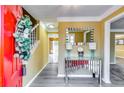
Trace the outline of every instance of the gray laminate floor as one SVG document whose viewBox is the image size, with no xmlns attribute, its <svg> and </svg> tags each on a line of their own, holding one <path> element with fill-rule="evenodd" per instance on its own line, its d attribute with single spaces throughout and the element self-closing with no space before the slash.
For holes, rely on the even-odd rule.
<svg viewBox="0 0 124 93">
<path fill-rule="evenodd" d="M 91 78 L 70 78 L 69 82 L 70 80 L 69 84 L 65 84 L 64 79 L 64 78 L 57 77 L 57 70 L 58 64 L 48 64 L 46 67 L 38 76 L 33 82 L 30 86 L 31 87 L 99 87 L 98 82 L 97 84 L 97 79 Z M 113 65 L 109 66 L 111 67 L 111 82 L 113 83 L 109 84 L 106 84 L 102 83 L 102 87 L 124 87 L 124 64 L 116 64 L 118 65 Z"/>
<path fill-rule="evenodd" d="M 117 65 L 113 64 L 111 65 L 110 66 L 110 72 L 111 84 L 102 84 L 103 87 L 124 87 L 124 64 L 119 65 L 121 64 L 115 64 Z"/>
<path fill-rule="evenodd" d="M 30 86 L 33 87 L 95 87 L 99 86 L 97 82 L 97 79 L 89 78 L 70 78 L 69 83 L 70 84 L 65 84 L 64 78 L 57 77 L 57 70 L 58 64 L 48 64 L 46 67 L 39 75 Z"/>
</svg>

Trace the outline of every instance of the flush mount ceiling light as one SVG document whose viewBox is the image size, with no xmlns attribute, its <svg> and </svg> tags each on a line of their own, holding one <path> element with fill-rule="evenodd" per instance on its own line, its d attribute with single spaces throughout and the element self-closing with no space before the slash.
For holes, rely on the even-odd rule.
<svg viewBox="0 0 124 93">
<path fill-rule="evenodd" d="M 55 27 L 55 25 L 53 24 L 47 24 L 47 28 L 52 29 L 56 28 Z"/>
</svg>

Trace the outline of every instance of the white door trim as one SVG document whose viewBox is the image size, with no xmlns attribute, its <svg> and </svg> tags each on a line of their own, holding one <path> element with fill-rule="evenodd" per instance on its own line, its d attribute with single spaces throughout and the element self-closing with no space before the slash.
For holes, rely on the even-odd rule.
<svg viewBox="0 0 124 93">
<path fill-rule="evenodd" d="M 103 74 L 103 81 L 106 83 L 111 83 L 110 78 L 110 33 L 111 29 L 110 31 L 110 25 L 112 22 L 117 20 L 121 18 L 122 17 L 124 17 L 124 12 L 112 18 L 104 23 L 105 24 L 104 27 L 105 31 L 104 32 L 104 58 L 103 69 L 104 67 Z"/>
</svg>

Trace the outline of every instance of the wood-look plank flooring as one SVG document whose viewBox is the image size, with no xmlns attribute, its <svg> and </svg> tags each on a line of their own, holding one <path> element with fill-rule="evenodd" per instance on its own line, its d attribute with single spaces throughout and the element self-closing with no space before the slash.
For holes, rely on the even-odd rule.
<svg viewBox="0 0 124 93">
<path fill-rule="evenodd" d="M 57 71 L 58 64 L 48 64 L 46 67 L 38 76 L 33 82 L 30 86 L 33 87 L 96 87 L 98 86 L 97 79 L 89 78 L 70 78 L 69 83 L 70 84 L 66 84 L 64 78 L 57 77 L 57 73 L 58 69 Z"/>
<path fill-rule="evenodd" d="M 30 86 L 31 87 L 99 87 L 99 84 L 97 83 L 97 79 L 91 78 L 70 78 L 69 83 L 70 84 L 65 84 L 64 78 L 57 77 L 57 73 L 58 69 L 57 71 L 58 64 L 48 64 L 46 67 L 38 76 L 33 82 Z M 124 87 L 124 64 L 119 64 L 115 65 L 112 65 L 110 66 L 111 70 L 110 68 L 111 78 L 111 84 L 108 84 L 102 83 L 102 87 Z"/>
</svg>

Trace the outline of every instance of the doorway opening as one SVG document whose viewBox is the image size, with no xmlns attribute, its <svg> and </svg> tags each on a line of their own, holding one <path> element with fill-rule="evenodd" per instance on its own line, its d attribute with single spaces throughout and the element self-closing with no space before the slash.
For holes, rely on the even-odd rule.
<svg viewBox="0 0 124 93">
<path fill-rule="evenodd" d="M 115 63 L 119 65 L 124 65 L 124 33 L 118 34 L 115 33 Z"/>
<path fill-rule="evenodd" d="M 51 41 L 50 44 L 51 42 L 51 46 L 50 55 L 49 53 L 50 58 L 49 62 L 52 63 L 58 63 L 58 41 Z"/>
<path fill-rule="evenodd" d="M 111 36 L 110 41 L 111 42 L 110 45 L 110 63 L 111 61 L 110 68 L 110 78 L 112 83 L 115 84 L 124 85 L 124 31 L 123 33 L 121 32 L 112 32 L 110 36 Z M 112 43 L 113 41 L 113 45 Z"/>
<path fill-rule="evenodd" d="M 50 63 L 54 64 L 52 63 L 57 64 L 58 62 L 58 50 L 59 44 L 58 37 L 57 33 L 56 35 L 54 34 L 50 35 L 52 34 L 47 35 L 49 36 L 49 63 Z"/>
<path fill-rule="evenodd" d="M 110 67 L 110 72 L 109 70 L 110 74 L 110 79 L 112 84 L 115 85 L 124 85 L 124 52 L 123 54 L 124 50 L 124 26 L 123 28 L 124 20 L 124 16 L 121 16 L 121 17 L 117 19 L 110 22 L 110 65 L 109 63 Z"/>
<path fill-rule="evenodd" d="M 110 48 L 111 50 L 110 43 L 111 40 L 110 39 L 110 34 L 112 29 L 111 28 L 112 23 L 111 25 L 111 23 L 116 21 L 122 18 L 124 18 L 124 13 L 119 13 L 121 14 L 117 15 L 114 17 L 105 22 L 104 29 L 105 29 L 104 34 L 104 58 L 103 69 L 104 67 L 103 72 L 103 81 L 106 83 L 111 83 L 110 76 L 110 70 L 111 72 L 110 67 L 110 60 L 111 62 L 110 58 L 111 60 L 110 55 L 110 51 L 111 53 Z M 116 32 L 117 30 L 123 32 L 124 32 L 124 29 L 122 29 L 118 28 L 121 30 L 115 29 L 114 28 L 112 32 Z"/>
</svg>

